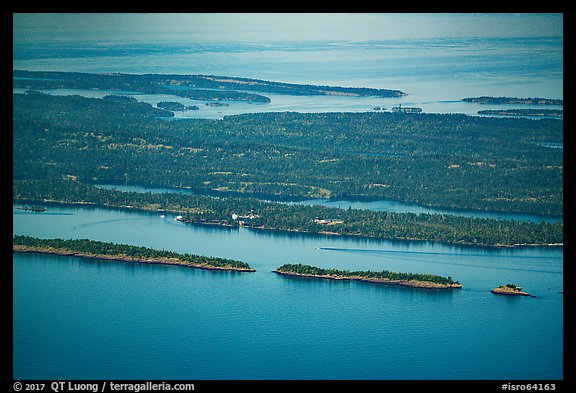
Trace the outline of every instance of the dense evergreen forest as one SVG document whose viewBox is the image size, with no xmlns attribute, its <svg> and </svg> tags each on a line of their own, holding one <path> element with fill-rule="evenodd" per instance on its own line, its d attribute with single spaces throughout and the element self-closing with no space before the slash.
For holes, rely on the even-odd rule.
<svg viewBox="0 0 576 393">
<path fill-rule="evenodd" d="M 326 277 L 357 278 L 363 278 L 369 280 L 411 281 L 412 280 L 424 282 L 428 282 L 445 285 L 458 285 L 459 283 L 450 277 L 445 277 L 436 275 L 415 273 L 406 273 L 392 272 L 387 270 L 379 271 L 355 271 L 341 270 L 330 268 L 327 269 L 308 265 L 298 264 L 284 264 L 276 269 L 276 272 L 285 273 L 294 273 L 300 275 Z"/>
<path fill-rule="evenodd" d="M 175 111 L 183 112 L 186 108 L 186 106 L 182 104 L 177 102 L 165 101 L 159 101 L 156 106 L 159 108 L 174 112 Z"/>
<path fill-rule="evenodd" d="M 224 195 L 249 196 L 277 200 L 320 198 L 368 200 L 391 199 L 438 207 L 519 212 L 558 216 L 563 215 L 563 150 L 546 147 L 547 143 L 563 143 L 563 121 L 550 119 L 534 120 L 527 119 L 483 118 L 452 114 L 339 113 L 260 113 L 226 117 L 222 120 L 191 119 L 174 121 L 161 120 L 173 113 L 126 97 L 110 96 L 104 99 L 49 95 L 32 92 L 13 95 L 13 179 L 74 179 L 83 183 L 125 184 L 192 189 L 199 193 L 218 193 Z"/>
<path fill-rule="evenodd" d="M 123 192 L 101 188 L 70 180 L 39 181 L 35 180 L 20 180 L 13 183 L 13 201 L 25 203 L 32 201 L 45 203 L 55 202 L 97 205 L 111 207 L 138 209 L 156 212 L 172 212 L 182 216 L 183 221 L 198 224 L 253 228 L 257 230 L 278 230 L 397 239 L 435 241 L 458 244 L 467 244 L 491 246 L 508 246 L 522 244 L 539 245 L 563 243 L 563 223 L 537 223 L 461 217 L 448 215 L 381 212 L 362 210 L 329 208 L 322 206 L 297 205 L 267 202 L 251 198 L 223 198 L 195 195 L 184 195 L 176 193 L 147 193 Z"/>
<path fill-rule="evenodd" d="M 157 260 L 172 259 L 193 265 L 223 268 L 228 268 L 251 269 L 248 263 L 229 259 L 213 257 L 201 256 L 190 254 L 183 254 L 170 251 L 153 249 L 145 247 L 96 241 L 87 239 L 43 239 L 27 236 L 18 235 L 13 237 L 13 245 L 17 245 L 42 249 L 54 249 L 92 255 L 117 256 L 126 256 L 137 259 L 159 259 Z"/>
</svg>

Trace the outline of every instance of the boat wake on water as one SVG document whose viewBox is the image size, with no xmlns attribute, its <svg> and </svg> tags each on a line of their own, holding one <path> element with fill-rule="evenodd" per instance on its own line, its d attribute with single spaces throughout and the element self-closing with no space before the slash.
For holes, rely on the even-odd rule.
<svg viewBox="0 0 576 393">
<path fill-rule="evenodd" d="M 533 269 L 526 266 L 517 267 L 502 265 L 494 265 L 462 263 L 449 262 L 445 260 L 437 260 L 432 258 L 422 259 L 422 255 L 429 255 L 430 257 L 441 256 L 447 256 L 452 258 L 456 255 L 445 252 L 415 251 L 382 250 L 374 249 L 359 249 L 345 248 L 323 247 L 317 247 L 318 250 L 325 251 L 356 253 L 360 253 L 364 255 L 385 256 L 389 256 L 393 259 L 449 265 L 474 267 L 490 269 L 507 270 L 535 272 L 558 274 L 562 274 L 562 268 L 557 269 L 551 268 L 544 268 L 540 265 L 535 265 Z M 490 255 L 490 258 L 529 259 L 546 259 L 553 260 L 561 258 L 536 256 L 516 255 L 496 255 Z M 486 254 L 476 253 L 463 253 L 459 256 L 474 257 L 480 257 L 485 258 Z"/>
<path fill-rule="evenodd" d="M 122 218 L 96 221 L 85 223 L 78 225 L 75 226 L 74 229 L 84 229 L 95 226 L 100 225 L 108 224 L 123 221 L 136 221 L 147 220 L 147 216 L 142 218 Z"/>
</svg>

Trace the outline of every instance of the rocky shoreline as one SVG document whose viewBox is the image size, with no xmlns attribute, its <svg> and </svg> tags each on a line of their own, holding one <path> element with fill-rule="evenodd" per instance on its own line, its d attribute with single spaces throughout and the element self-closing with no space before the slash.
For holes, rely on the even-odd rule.
<svg viewBox="0 0 576 393">
<path fill-rule="evenodd" d="M 403 286 L 416 288 L 435 289 L 458 289 L 462 288 L 462 285 L 458 283 L 450 284 L 441 284 L 428 281 L 412 280 L 397 280 L 385 279 L 369 278 L 358 276 L 350 276 L 326 275 L 306 274 L 291 272 L 287 272 L 279 270 L 273 270 L 273 272 L 280 275 L 310 278 L 338 280 L 346 280 L 364 282 L 391 285 Z"/>
<path fill-rule="evenodd" d="M 247 272 L 255 272 L 255 269 L 230 266 L 221 267 L 219 266 L 213 266 L 208 264 L 194 263 L 174 258 L 137 258 L 126 255 L 116 255 L 94 254 L 83 253 L 65 249 L 60 249 L 45 247 L 33 247 L 13 244 L 13 252 L 34 253 L 67 256 L 74 256 L 84 258 L 123 262 L 172 265 L 208 270 L 230 271 Z"/>
<path fill-rule="evenodd" d="M 511 296 L 521 296 L 536 297 L 531 295 L 526 292 L 522 291 L 522 288 L 518 287 L 509 284 L 507 285 L 503 285 L 498 287 L 491 290 L 491 293 L 496 294 Z"/>
</svg>

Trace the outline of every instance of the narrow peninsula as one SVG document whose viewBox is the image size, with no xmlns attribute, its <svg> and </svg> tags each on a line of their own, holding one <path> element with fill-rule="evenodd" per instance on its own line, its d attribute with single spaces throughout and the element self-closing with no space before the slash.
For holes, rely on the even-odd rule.
<svg viewBox="0 0 576 393">
<path fill-rule="evenodd" d="M 529 98 L 505 97 L 500 97 L 482 96 L 480 97 L 471 97 L 462 99 L 463 102 L 469 102 L 483 104 L 499 105 L 508 104 L 538 105 L 548 105 L 563 106 L 563 100 L 559 99 L 539 98 L 541 97 Z"/>
<path fill-rule="evenodd" d="M 203 75 L 182 75 L 103 73 L 90 73 L 13 70 L 13 87 L 18 88 L 42 90 L 63 88 L 80 89 L 100 89 L 136 92 L 146 94 L 168 94 L 198 100 L 205 100 L 217 102 L 226 101 L 244 101 L 254 103 L 267 103 L 272 102 L 270 98 L 261 94 L 271 93 L 298 96 L 322 95 L 329 96 L 364 97 L 402 97 L 408 95 L 400 90 L 373 88 L 332 86 L 288 83 L 227 76 Z"/>
<path fill-rule="evenodd" d="M 453 289 L 462 288 L 461 284 L 450 277 L 445 277 L 428 274 L 402 273 L 392 272 L 385 270 L 377 272 L 367 271 L 346 271 L 334 269 L 327 269 L 301 264 L 285 264 L 272 271 L 277 274 L 289 276 L 337 280 L 349 280 L 381 284 L 405 286 L 410 287 L 432 289 Z"/>
<path fill-rule="evenodd" d="M 13 201 L 25 204 L 40 204 L 48 206 L 54 204 L 102 206 L 108 208 L 139 210 L 162 214 L 171 213 L 178 215 L 181 222 L 194 225 L 208 225 L 235 228 L 241 227 L 259 231 L 286 231 L 305 234 L 320 234 L 334 236 L 353 236 L 388 239 L 433 241 L 455 244 L 470 244 L 497 247 L 540 246 L 563 246 L 563 223 L 507 221 L 481 218 L 462 217 L 451 215 L 403 213 L 352 209 L 341 209 L 322 206 L 292 205 L 264 201 L 254 198 L 227 197 L 217 198 L 205 195 L 186 195 L 175 192 L 155 193 L 124 192 L 102 188 L 72 180 L 37 181 L 33 180 L 13 181 Z"/>
<path fill-rule="evenodd" d="M 13 236 L 13 252 L 21 252 L 50 254 L 125 262 L 174 265 L 209 270 L 235 271 L 242 272 L 252 272 L 256 271 L 245 262 L 215 257 L 200 256 L 189 254 L 181 254 L 169 251 L 151 249 L 151 248 L 81 239 L 66 240 L 60 239 L 43 239 L 26 236 Z"/>
<path fill-rule="evenodd" d="M 511 117 L 520 116 L 538 117 L 563 118 L 563 110 L 557 109 L 503 109 L 499 110 L 481 110 L 476 113 L 484 115 L 509 116 L 513 116 Z"/>
</svg>

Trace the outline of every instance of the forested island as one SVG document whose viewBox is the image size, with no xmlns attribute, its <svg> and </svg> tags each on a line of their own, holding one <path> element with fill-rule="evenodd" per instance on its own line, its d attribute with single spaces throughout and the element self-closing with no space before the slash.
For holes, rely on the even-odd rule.
<svg viewBox="0 0 576 393">
<path fill-rule="evenodd" d="M 114 261 L 142 263 L 175 265 L 210 270 L 220 270 L 246 272 L 255 272 L 247 263 L 235 260 L 178 253 L 173 252 L 123 244 L 119 244 L 83 239 L 66 240 L 62 239 L 43 239 L 26 236 L 13 236 L 13 251 L 61 255 Z"/>
<path fill-rule="evenodd" d="M 171 111 L 181 111 L 181 112 L 185 111 L 186 107 L 186 106 L 178 102 L 168 101 L 160 101 L 155 105 L 159 108 L 164 109 Z"/>
<path fill-rule="evenodd" d="M 449 289 L 462 288 L 461 284 L 450 277 L 445 277 L 428 274 L 402 273 L 392 272 L 386 270 L 373 272 L 371 271 L 352 271 L 332 269 L 332 268 L 327 269 L 301 264 L 285 264 L 272 271 L 275 273 L 289 276 L 315 278 L 337 280 L 348 280 L 373 283 L 431 289 Z"/>
<path fill-rule="evenodd" d="M 540 117 L 544 117 L 563 118 L 563 110 L 553 109 L 500 109 L 498 110 L 484 110 L 478 111 L 478 114 L 487 115 L 510 116 L 521 116 Z"/>
<path fill-rule="evenodd" d="M 187 106 L 178 102 L 168 101 L 159 101 L 156 106 L 163 109 L 174 112 L 174 111 L 183 112 L 187 110 L 200 110 L 199 106 L 195 105 L 191 105 Z"/>
<path fill-rule="evenodd" d="M 483 104 L 501 105 L 506 104 L 513 104 L 536 105 L 550 105 L 563 106 L 563 100 L 559 99 L 537 98 L 528 98 L 506 97 L 502 97 L 482 96 L 480 97 L 475 97 L 465 98 L 461 101 Z"/>
<path fill-rule="evenodd" d="M 13 87 L 29 89 L 50 89 L 65 88 L 133 91 L 148 94 L 171 94 L 198 100 L 227 101 L 231 100 L 266 103 L 271 101 L 268 97 L 258 94 L 246 92 L 272 93 L 290 95 L 333 95 L 356 96 L 400 97 L 406 94 L 398 90 L 381 89 L 358 87 L 344 87 L 286 83 L 235 77 L 207 75 L 170 75 L 148 74 L 143 75 L 114 73 L 102 74 L 63 72 L 13 70 Z"/>
<path fill-rule="evenodd" d="M 19 180 L 13 182 L 13 202 L 38 202 L 44 205 L 55 203 L 90 205 L 140 210 L 159 213 L 171 212 L 180 216 L 183 222 L 200 225 L 213 225 L 231 228 L 243 227 L 258 230 L 278 230 L 305 233 L 357 236 L 391 239 L 416 240 L 488 246 L 549 245 L 558 245 L 563 243 L 563 223 L 558 223 L 510 221 L 464 217 L 438 214 L 399 213 L 288 204 L 268 202 L 252 198 L 224 197 L 214 197 L 198 195 L 184 195 L 177 193 L 148 193 L 126 192 L 101 188 L 69 179 L 65 180 Z"/>
<path fill-rule="evenodd" d="M 528 213 L 561 217 L 563 213 L 563 155 L 561 149 L 547 148 L 548 144 L 563 142 L 563 121 L 554 119 L 529 119 L 482 117 L 447 114 L 398 114 L 387 112 L 343 113 L 258 113 L 226 117 L 222 120 L 190 119 L 169 122 L 161 119 L 173 113 L 127 97 L 109 96 L 104 99 L 30 93 L 13 95 L 13 180 L 50 180 L 73 179 L 86 184 L 129 184 L 146 186 L 190 189 L 198 193 L 277 200 L 299 200 L 319 198 L 339 200 L 376 200 L 389 199 L 435 207 Z M 78 83 L 84 81 L 83 74 L 78 74 Z"/>
</svg>

